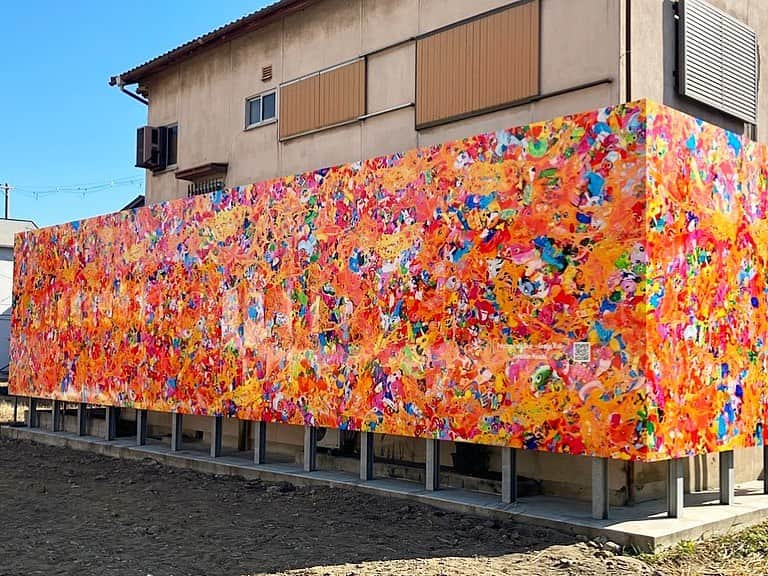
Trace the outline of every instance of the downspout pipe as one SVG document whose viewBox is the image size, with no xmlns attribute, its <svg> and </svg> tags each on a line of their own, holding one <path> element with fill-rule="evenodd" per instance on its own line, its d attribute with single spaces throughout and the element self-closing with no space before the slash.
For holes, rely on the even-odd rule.
<svg viewBox="0 0 768 576">
<path fill-rule="evenodd" d="M 120 90 L 122 92 L 145 105 L 149 105 L 149 101 L 140 95 L 125 88 L 125 85 L 122 80 L 121 76 L 115 76 L 110 78 L 109 83 L 110 86 L 117 86 Z"/>
<path fill-rule="evenodd" d="M 631 60 L 632 48 L 631 43 L 632 39 L 631 32 L 631 15 L 632 9 L 631 0 L 626 0 L 625 5 L 625 48 L 625 101 L 630 102 L 632 98 L 631 70 L 632 68 Z"/>
</svg>

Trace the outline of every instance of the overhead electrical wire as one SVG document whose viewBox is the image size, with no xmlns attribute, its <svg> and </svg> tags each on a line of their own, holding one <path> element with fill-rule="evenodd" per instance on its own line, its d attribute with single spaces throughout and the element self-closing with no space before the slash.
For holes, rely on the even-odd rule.
<svg viewBox="0 0 768 576">
<path fill-rule="evenodd" d="M 140 190 L 143 189 L 144 181 L 144 176 L 127 176 L 124 177 L 78 184 L 56 185 L 10 185 L 9 190 L 20 194 L 26 196 L 37 198 L 61 194 L 80 195 L 88 195 L 111 189 L 120 189 L 130 187 L 135 187 Z M 0 188 L 4 189 L 4 186 L 0 184 Z"/>
</svg>

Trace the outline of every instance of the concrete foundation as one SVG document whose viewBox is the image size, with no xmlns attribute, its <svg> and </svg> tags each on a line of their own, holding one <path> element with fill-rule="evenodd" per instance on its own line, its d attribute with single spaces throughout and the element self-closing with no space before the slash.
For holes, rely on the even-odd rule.
<svg viewBox="0 0 768 576">
<path fill-rule="evenodd" d="M 588 502 L 592 500 L 591 459 L 586 457 L 517 450 L 515 460 L 520 496 L 540 495 L 562 497 Z M 667 499 L 668 467 L 667 462 L 633 463 L 611 460 L 608 464 L 608 494 L 610 506 L 620 506 Z M 485 453 L 484 472 L 464 469 L 460 457 L 460 444 L 448 441 L 439 441 L 442 487 L 464 489 L 499 494 L 503 491 L 502 473 L 503 451 L 500 447 L 478 447 Z M 425 483 L 426 445 L 425 440 L 376 433 L 374 476 Z M 257 438 L 269 438 L 270 457 L 278 461 L 303 463 L 304 427 L 252 422 L 246 445 L 253 441 L 253 455 L 255 463 L 267 463 L 266 441 L 257 442 Z M 316 461 L 320 468 L 348 472 L 360 476 L 359 443 L 352 432 L 352 453 L 344 453 L 339 431 L 318 429 L 320 433 L 317 443 Z M 719 490 L 719 454 L 708 454 L 681 459 L 685 493 Z M 739 449 L 734 455 L 734 481 L 739 484 L 760 479 L 768 486 L 763 472 L 765 452 L 763 447 Z M 184 415 L 180 436 L 186 441 L 208 444 L 197 448 L 208 452 L 211 438 L 210 417 Z M 222 452 L 229 453 L 242 449 L 242 421 L 224 417 L 222 425 Z M 147 435 L 156 439 L 170 437 L 172 433 L 172 417 L 169 413 L 147 412 Z M 99 409 L 90 409 L 85 434 L 103 436 L 104 419 Z M 121 428 L 133 434 L 137 411 L 124 409 L 120 413 Z M 62 430 L 77 432 L 77 422 L 72 409 L 62 415 Z M 50 412 L 44 408 L 37 408 L 41 428 L 50 428 Z M 257 451 L 262 455 L 260 461 L 256 461 Z M 478 455 L 471 453 L 474 462 Z"/>
<path fill-rule="evenodd" d="M 327 470 L 306 472 L 297 463 L 258 465 L 251 462 L 250 455 L 214 457 L 199 451 L 172 451 L 167 443 L 153 442 L 144 446 L 136 446 L 132 438 L 119 438 L 109 443 L 100 436 L 80 437 L 70 432 L 53 433 L 43 428 L 32 429 L 7 426 L 0 428 L 0 434 L 9 438 L 23 439 L 115 457 L 139 459 L 149 458 L 164 464 L 211 474 L 232 475 L 269 481 L 287 481 L 300 486 L 312 485 L 345 487 L 369 493 L 421 502 L 446 510 L 495 518 L 506 518 L 554 528 L 592 538 L 602 536 L 623 545 L 647 551 L 674 546 L 677 542 L 723 533 L 768 520 L 768 496 L 763 494 L 763 482 L 754 481 L 736 485 L 733 506 L 718 506 L 719 493 L 711 491 L 685 495 L 685 514 L 683 518 L 666 518 L 666 499 L 653 500 L 634 506 L 619 506 L 611 508 L 611 519 L 593 519 L 590 504 L 571 499 L 546 496 L 520 497 L 516 504 L 504 504 L 498 495 L 453 489 L 427 491 L 422 484 L 400 480 L 384 479 L 360 481 L 355 474 Z"/>
</svg>

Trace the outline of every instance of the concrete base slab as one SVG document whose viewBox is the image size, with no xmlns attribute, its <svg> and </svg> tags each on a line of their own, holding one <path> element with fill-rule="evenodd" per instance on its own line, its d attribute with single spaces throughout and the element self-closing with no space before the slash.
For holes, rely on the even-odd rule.
<svg viewBox="0 0 768 576">
<path fill-rule="evenodd" d="M 416 501 L 446 510 L 502 519 L 510 519 L 553 528 L 593 538 L 601 535 L 620 544 L 644 551 L 651 551 L 672 546 L 679 542 L 727 532 L 768 520 L 768 495 L 763 494 L 763 482 L 756 481 L 736 486 L 733 506 L 719 505 L 720 496 L 718 491 L 686 494 L 683 518 L 668 518 L 666 500 L 646 502 L 630 507 L 611 507 L 611 519 L 593 519 L 591 503 L 562 498 L 541 496 L 519 498 L 515 504 L 504 504 L 498 495 L 452 489 L 428 491 L 423 484 L 401 480 L 380 478 L 364 482 L 351 473 L 321 470 L 305 472 L 301 465 L 292 463 L 255 464 L 248 452 L 241 457 L 226 455 L 214 459 L 201 451 L 180 450 L 174 453 L 166 443 L 135 446 L 135 438 L 119 438 L 110 442 L 98 437 L 38 429 L 3 426 L 0 432 L 5 437 L 28 440 L 121 458 L 140 459 L 150 458 L 164 464 L 211 474 L 232 475 L 268 481 L 288 481 L 298 486 L 320 485 L 352 488 L 363 492 Z"/>
</svg>

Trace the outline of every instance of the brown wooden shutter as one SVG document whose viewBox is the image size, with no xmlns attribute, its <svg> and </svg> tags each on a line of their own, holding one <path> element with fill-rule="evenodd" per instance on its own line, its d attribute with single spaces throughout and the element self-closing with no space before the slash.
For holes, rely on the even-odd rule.
<svg viewBox="0 0 768 576">
<path fill-rule="evenodd" d="M 365 108 L 365 63 L 363 59 L 322 73 L 319 78 L 320 118 L 320 126 L 328 126 L 356 118 L 364 114 Z"/>
<path fill-rule="evenodd" d="M 422 38 L 417 43 L 417 81 L 416 124 L 420 128 L 445 120 L 523 100 L 538 94 L 539 76 L 539 0 L 530 0 L 493 14 Z"/>
<path fill-rule="evenodd" d="M 281 86 L 280 91 L 279 122 L 279 130 L 281 138 L 316 129 L 319 125 L 319 78 L 316 74 L 307 78 Z"/>
<path fill-rule="evenodd" d="M 280 92 L 279 130 L 281 139 L 324 127 L 355 119 L 365 113 L 365 61 L 361 59 L 354 62 L 337 67 L 282 86 Z"/>
</svg>

